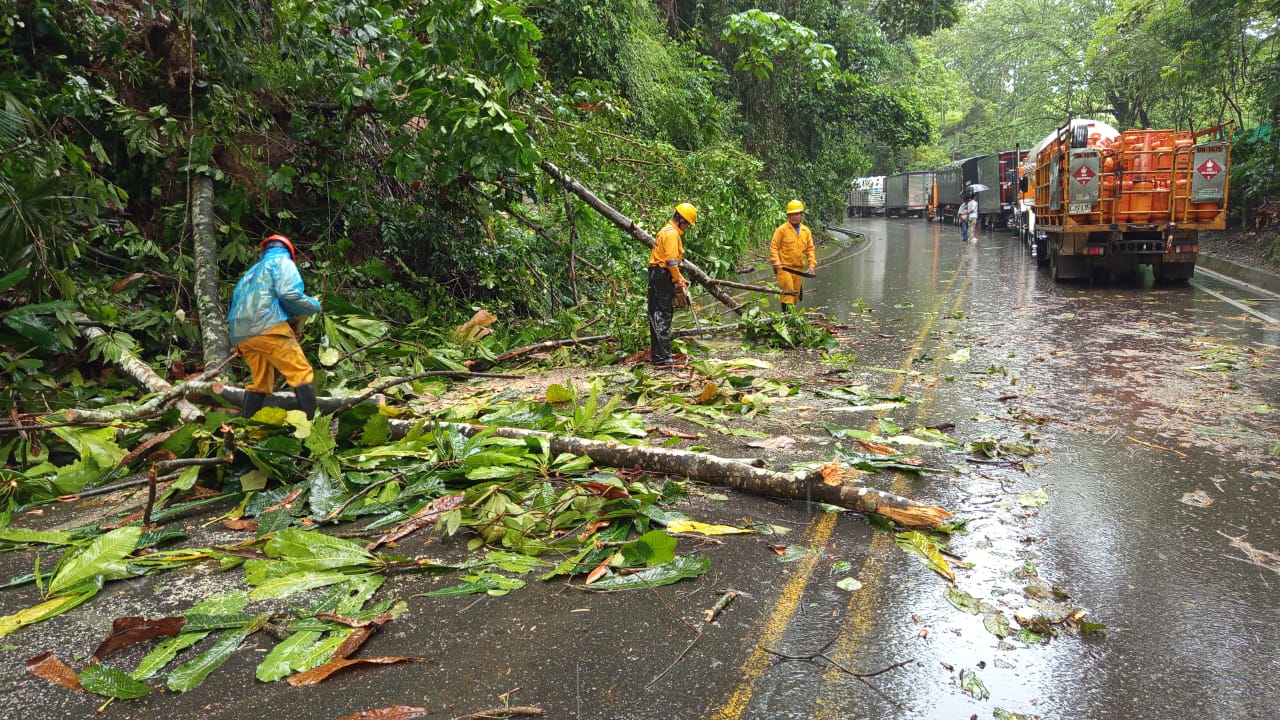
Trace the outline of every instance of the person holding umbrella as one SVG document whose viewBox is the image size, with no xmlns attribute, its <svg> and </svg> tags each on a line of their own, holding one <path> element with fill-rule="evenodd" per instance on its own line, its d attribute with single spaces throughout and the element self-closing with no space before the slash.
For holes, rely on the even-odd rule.
<svg viewBox="0 0 1280 720">
<path fill-rule="evenodd" d="M 962 192 L 962 201 L 958 213 L 961 229 L 962 241 L 969 242 L 972 230 L 972 241 L 977 243 L 978 204 L 976 198 L 979 186 L 969 184 Z"/>
</svg>

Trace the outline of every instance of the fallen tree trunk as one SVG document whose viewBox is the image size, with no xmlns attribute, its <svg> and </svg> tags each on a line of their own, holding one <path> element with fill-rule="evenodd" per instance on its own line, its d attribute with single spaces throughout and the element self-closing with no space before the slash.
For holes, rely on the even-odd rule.
<svg viewBox="0 0 1280 720">
<path fill-rule="evenodd" d="M 540 351 L 593 344 L 615 340 L 615 335 L 596 335 L 545 341 L 507 351 L 497 356 L 492 361 L 476 360 L 474 366 L 478 370 L 491 368 L 506 361 Z M 738 324 L 730 324 L 674 330 L 671 334 L 673 338 L 685 337 L 710 336 L 735 333 L 740 330 Z"/>
<path fill-rule="evenodd" d="M 602 200 L 578 181 L 564 173 L 554 164 L 548 161 L 541 163 L 540 167 L 559 183 L 580 198 L 607 219 L 651 249 L 654 244 L 654 238 L 641 228 L 632 220 Z M 710 294 L 737 314 L 744 312 L 743 306 L 713 283 L 713 279 L 704 271 L 690 260 L 685 258 L 681 265 L 688 275 L 706 288 Z"/>
<path fill-rule="evenodd" d="M 70 409 L 64 412 L 67 421 L 75 423 L 109 423 L 117 421 L 133 421 L 161 414 L 168 403 L 175 398 L 183 397 L 179 402 L 190 404 L 185 398 L 193 392 L 189 387 L 194 383 L 200 383 L 219 373 L 235 356 L 229 356 L 216 365 L 208 368 L 190 380 L 182 382 L 139 404 L 113 410 L 92 410 Z M 202 411 L 199 420 L 203 419 Z"/>
<path fill-rule="evenodd" d="M 220 302 L 218 290 L 219 268 L 217 234 L 215 228 L 213 204 L 214 196 L 214 183 L 212 178 L 203 175 L 195 177 L 191 205 L 191 214 L 193 233 L 194 293 L 201 333 L 204 362 L 205 366 L 215 366 L 231 356 L 231 347 L 225 319 L 226 315 Z"/>
<path fill-rule="evenodd" d="M 497 427 L 455 423 L 439 423 L 440 427 L 453 429 L 469 436 L 491 430 L 495 436 L 514 439 L 541 437 L 549 439 L 551 453 L 566 453 L 589 457 L 598 465 L 619 468 L 638 468 L 647 472 L 680 476 L 730 488 L 749 494 L 771 497 L 821 502 L 869 514 L 879 514 L 903 525 L 936 528 L 952 515 L 943 509 L 870 488 L 844 483 L 840 468 L 833 463 L 811 472 L 781 472 L 749 466 L 738 461 L 695 452 L 651 446 L 635 446 L 510 427 Z M 391 420 L 391 432 L 394 437 L 401 437 L 422 423 Z"/>
<path fill-rule="evenodd" d="M 126 351 L 121 353 L 121 358 L 118 364 L 125 373 L 138 384 L 150 392 L 163 394 L 173 389 L 172 385 L 162 378 L 146 363 L 132 353 Z M 73 317 L 83 335 L 90 340 L 106 336 L 106 332 L 89 318 L 81 313 L 76 313 Z M 193 423 L 202 421 L 204 417 L 203 411 L 184 398 L 177 401 L 180 418 L 185 422 Z M 91 411 L 77 411 L 79 417 L 88 422 L 96 422 L 86 418 L 84 414 Z"/>
</svg>

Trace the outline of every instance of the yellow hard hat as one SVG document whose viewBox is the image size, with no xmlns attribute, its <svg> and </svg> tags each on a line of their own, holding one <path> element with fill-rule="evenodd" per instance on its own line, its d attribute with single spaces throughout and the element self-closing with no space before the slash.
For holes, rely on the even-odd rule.
<svg viewBox="0 0 1280 720">
<path fill-rule="evenodd" d="M 800 200 L 790 200 L 786 207 L 786 214 L 791 215 L 789 214 L 805 211 L 805 206 Z"/>
<path fill-rule="evenodd" d="M 696 223 L 698 215 L 698 211 L 696 207 L 686 201 L 676 206 L 675 211 L 691 225 Z"/>
</svg>

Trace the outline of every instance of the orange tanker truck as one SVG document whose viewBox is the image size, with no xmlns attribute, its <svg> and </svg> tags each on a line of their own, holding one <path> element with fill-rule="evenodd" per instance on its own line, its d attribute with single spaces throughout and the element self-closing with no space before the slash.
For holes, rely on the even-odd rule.
<svg viewBox="0 0 1280 720">
<path fill-rule="evenodd" d="M 1223 125 L 1198 132 L 1144 129 L 1121 132 L 1100 121 L 1076 119 L 1049 134 L 1030 154 L 1034 166 L 1028 189 L 1034 192 L 1028 239 L 1034 242 L 1038 264 L 1049 266 L 1054 280 L 1091 277 L 1095 274 L 1132 272 L 1150 264 L 1156 279 L 1186 280 L 1194 273 L 1200 231 L 1225 228 L 1230 148 Z"/>
</svg>

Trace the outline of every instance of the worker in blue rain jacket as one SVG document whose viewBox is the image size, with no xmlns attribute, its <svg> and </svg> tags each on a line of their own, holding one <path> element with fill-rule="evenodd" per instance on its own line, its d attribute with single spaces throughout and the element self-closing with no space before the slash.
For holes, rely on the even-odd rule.
<svg viewBox="0 0 1280 720">
<path fill-rule="evenodd" d="M 298 342 L 302 320 L 321 311 L 320 300 L 306 294 L 304 284 L 295 263 L 295 249 L 288 237 L 276 234 L 265 238 L 261 244 L 262 253 L 258 262 L 249 268 L 236 284 L 228 317 L 230 339 L 250 368 L 254 381 L 246 387 L 241 411 L 242 417 L 249 418 L 262 408 L 266 398 L 273 390 L 277 372 L 283 375 L 296 394 L 298 406 L 311 419 L 318 409 L 314 383 L 314 371 Z"/>
<path fill-rule="evenodd" d="M 650 255 L 647 272 L 648 276 L 647 310 L 651 343 L 651 361 L 656 368 L 671 367 L 677 363 L 671 354 L 672 328 L 676 292 L 685 293 L 689 283 L 681 275 L 680 266 L 684 252 L 683 233 L 697 221 L 698 211 L 692 204 L 684 202 L 677 205 L 670 220 L 657 235 Z"/>
</svg>

